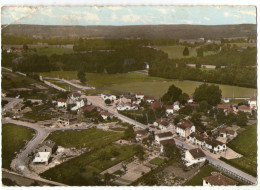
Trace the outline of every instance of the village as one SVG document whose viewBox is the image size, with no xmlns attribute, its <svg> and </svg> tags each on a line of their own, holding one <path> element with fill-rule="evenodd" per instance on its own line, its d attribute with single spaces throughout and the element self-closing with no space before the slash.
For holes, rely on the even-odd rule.
<svg viewBox="0 0 260 190">
<path fill-rule="evenodd" d="M 240 127 L 236 125 L 226 125 L 222 123 L 215 127 L 203 130 L 200 126 L 196 126 L 191 120 L 191 115 L 203 106 L 193 100 L 193 96 L 189 95 L 187 99 L 182 103 L 177 101 L 164 105 L 160 99 L 146 96 L 142 93 L 126 93 L 118 96 L 106 93 L 102 93 L 97 96 L 89 96 L 79 92 L 73 92 L 69 93 L 63 92 L 68 98 L 60 98 L 55 101 L 49 102 L 30 100 L 21 101 L 4 114 L 6 120 L 14 120 L 26 122 L 35 122 L 43 128 L 52 130 L 50 131 L 73 129 L 71 130 L 95 128 L 106 131 L 113 131 L 113 128 L 127 129 L 121 123 L 128 123 L 128 129 L 134 134 L 134 138 L 124 139 L 119 140 L 115 143 L 123 145 L 129 145 L 136 144 L 142 147 L 141 156 L 144 160 L 137 157 L 130 163 L 121 162 L 100 173 L 103 175 L 118 173 L 115 177 L 111 177 L 109 184 L 122 185 L 129 185 L 135 182 L 145 174 L 151 172 L 151 168 L 156 169 L 159 165 L 150 164 L 157 160 L 167 160 L 172 159 L 172 154 L 177 160 L 175 153 L 177 148 L 180 155 L 180 162 L 188 171 L 195 167 L 197 170 L 205 164 L 209 162 L 208 157 L 218 159 L 221 157 L 228 160 L 244 156 L 234 151 L 225 144 L 229 142 L 237 136 L 237 131 Z M 76 149 L 74 148 L 65 148 L 50 140 L 45 140 L 37 146 L 29 156 L 30 160 L 29 169 L 37 175 L 49 169 L 91 150 L 87 148 Z M 242 105 L 234 105 L 230 104 L 230 99 L 222 98 L 221 103 L 212 107 L 213 110 L 222 111 L 226 116 L 230 113 L 237 114 L 245 113 L 247 118 L 254 118 L 254 114 L 257 108 L 256 103 L 256 98 L 252 97 L 244 102 Z M 212 185 L 236 185 L 237 182 L 219 173 L 214 173 L 213 175 L 203 178 L 203 185 L 207 186 Z M 154 113 L 160 111 L 160 118 L 155 117 L 155 120 L 151 123 L 141 123 L 136 120 L 136 116 L 129 115 L 128 112 L 136 112 L 147 109 Z M 42 106 L 49 105 L 38 111 L 39 113 L 50 114 L 51 116 L 48 120 L 36 121 L 30 121 L 27 119 L 23 119 L 23 115 L 32 111 L 34 106 Z M 173 185 L 182 184 L 190 177 L 173 180 L 169 175 L 162 184 Z M 208 113 L 199 118 L 204 125 L 209 125 Z M 187 115 L 181 114 L 187 108 L 192 110 Z M 8 92 L 2 89 L 2 98 L 6 97 Z M 247 180 L 242 178 L 242 181 L 247 182 Z M 146 117 L 148 122 L 148 113 Z"/>
</svg>

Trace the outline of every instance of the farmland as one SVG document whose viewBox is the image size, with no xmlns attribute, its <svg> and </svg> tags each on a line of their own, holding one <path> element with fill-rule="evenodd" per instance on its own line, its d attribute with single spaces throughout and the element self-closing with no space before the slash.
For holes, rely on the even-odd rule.
<svg viewBox="0 0 260 190">
<path fill-rule="evenodd" d="M 35 52 L 34 50 L 32 50 L 25 54 L 36 54 L 41 56 L 44 55 L 48 56 L 56 54 L 57 55 L 58 55 L 73 53 L 73 50 L 72 49 L 64 48 L 47 47 L 46 47 L 37 47 L 39 48 L 35 48 Z M 20 52 L 19 54 L 21 54 Z"/>
<path fill-rule="evenodd" d="M 34 131 L 30 129 L 16 125 L 12 124 L 6 124 L 2 125 L 2 167 L 8 169 L 10 169 L 10 165 L 12 160 L 15 156 L 15 152 L 17 152 L 24 147 L 26 141 L 30 140 L 33 136 Z"/>
</svg>

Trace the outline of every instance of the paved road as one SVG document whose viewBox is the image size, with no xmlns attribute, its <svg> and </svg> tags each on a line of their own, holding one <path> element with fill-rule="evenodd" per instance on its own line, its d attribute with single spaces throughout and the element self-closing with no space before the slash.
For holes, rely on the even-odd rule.
<svg viewBox="0 0 260 190">
<path fill-rule="evenodd" d="M 3 110 L 4 112 L 7 111 L 12 108 L 19 103 L 23 101 L 23 99 L 14 98 L 10 98 L 6 97 L 1 99 L 6 100 L 9 102 L 4 106 Z"/>
</svg>

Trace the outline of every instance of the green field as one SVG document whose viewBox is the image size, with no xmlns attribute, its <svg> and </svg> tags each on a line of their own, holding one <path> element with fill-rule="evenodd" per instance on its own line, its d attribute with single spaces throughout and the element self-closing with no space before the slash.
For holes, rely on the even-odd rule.
<svg viewBox="0 0 260 190">
<path fill-rule="evenodd" d="M 254 176 L 258 175 L 257 174 L 257 126 L 255 123 L 254 125 L 246 127 L 247 129 L 241 134 L 229 143 L 228 146 L 237 152 L 242 154 L 244 156 L 241 158 L 230 160 L 226 161 L 235 167 L 244 171 Z"/>
<path fill-rule="evenodd" d="M 67 54 L 65 53 L 69 54 L 74 52 L 73 49 L 63 48 L 46 47 L 45 47 L 40 47 L 35 49 L 37 50 L 35 51 L 30 51 L 27 53 L 25 54 L 30 54 L 45 55 L 49 56 L 54 54 L 58 55 Z M 20 52 L 19 54 L 21 54 Z"/>
<path fill-rule="evenodd" d="M 157 48 L 168 54 L 168 57 L 171 59 L 176 59 L 185 58 L 196 57 L 197 55 L 197 53 L 195 47 L 188 47 L 189 51 L 189 56 L 183 56 L 183 51 L 185 47 L 186 46 L 179 45 L 175 45 L 173 46 L 156 46 L 156 48 Z M 207 51 L 209 52 L 204 52 L 204 56 L 216 54 L 216 52 L 212 51 Z"/>
<path fill-rule="evenodd" d="M 243 47 L 241 46 L 248 47 L 256 47 L 256 43 L 229 43 L 232 45 L 237 45 L 239 47 Z"/>
<path fill-rule="evenodd" d="M 194 92 L 195 88 L 204 83 L 201 82 L 191 81 L 179 81 L 161 78 L 159 77 L 153 77 L 145 75 L 135 73 L 121 74 L 114 74 L 108 75 L 110 74 L 90 73 L 86 73 L 87 83 L 93 86 L 97 87 L 98 92 L 106 91 L 113 92 L 132 92 L 136 93 L 138 92 L 142 92 L 146 95 L 160 97 L 167 91 L 169 86 L 173 84 L 182 89 L 185 93 L 191 94 Z M 223 97 L 251 97 L 255 95 L 257 91 L 256 89 L 241 87 L 226 85 L 219 85 L 222 91 Z M 77 72 L 71 71 L 54 71 L 56 72 L 42 73 L 40 74 L 45 77 L 52 77 L 56 77 L 70 79 L 77 79 Z"/>
<path fill-rule="evenodd" d="M 109 132 L 97 129 L 91 128 L 93 129 L 89 129 L 78 131 L 66 131 L 62 132 L 60 131 L 51 133 L 48 138 L 55 142 L 59 145 L 67 148 L 72 147 L 87 147 L 92 149 L 99 148 L 100 148 L 109 144 L 121 138 L 123 134 L 119 133 Z"/>
<path fill-rule="evenodd" d="M 10 169 L 10 165 L 12 160 L 15 156 L 15 152 L 17 152 L 25 146 L 25 141 L 26 141 L 30 140 L 33 136 L 34 132 L 33 130 L 28 128 L 12 124 L 5 124 L 3 125 L 2 126 L 2 166 L 3 168 Z"/>
<path fill-rule="evenodd" d="M 158 157 L 153 159 L 148 163 L 155 165 L 160 165 L 165 162 L 164 161 L 164 160 L 160 158 L 159 159 Z"/>
<path fill-rule="evenodd" d="M 124 146 L 112 144 L 116 140 L 120 139 L 123 133 L 106 132 L 106 131 L 95 129 L 86 129 L 88 130 L 75 131 L 55 132 L 51 134 L 48 138 L 54 141 L 59 145 L 66 147 L 87 147 L 92 149 L 91 152 L 88 152 L 61 164 L 41 174 L 42 177 L 59 182 L 70 185 L 75 186 L 86 185 L 84 186 L 93 185 L 101 185 L 101 183 L 95 180 L 99 173 L 112 166 L 124 160 L 132 157 L 135 153 L 135 145 L 129 146 L 124 145 Z"/>
</svg>

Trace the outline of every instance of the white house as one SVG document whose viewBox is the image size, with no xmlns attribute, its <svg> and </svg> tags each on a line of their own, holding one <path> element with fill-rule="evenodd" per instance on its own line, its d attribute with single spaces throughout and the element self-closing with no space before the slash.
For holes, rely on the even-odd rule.
<svg viewBox="0 0 260 190">
<path fill-rule="evenodd" d="M 113 118 L 113 114 L 106 111 L 102 111 L 104 112 L 100 112 L 100 114 L 104 120 L 107 120 L 108 118 L 112 119 Z"/>
<path fill-rule="evenodd" d="M 173 114 L 174 112 L 173 105 L 164 105 L 164 106 L 166 110 L 166 114 L 169 115 Z"/>
<path fill-rule="evenodd" d="M 191 95 L 189 95 L 189 98 L 187 102 L 189 103 L 193 103 L 193 96 Z"/>
<path fill-rule="evenodd" d="M 120 101 L 118 102 L 125 104 L 129 103 L 130 105 L 131 103 L 131 99 L 126 98 L 124 97 L 120 97 Z"/>
<path fill-rule="evenodd" d="M 133 110 L 138 110 L 138 105 L 134 104 L 125 103 L 127 104 L 122 103 L 118 103 L 117 105 L 117 109 L 118 111 Z"/>
<path fill-rule="evenodd" d="M 202 150 L 198 148 L 194 148 L 196 149 L 187 150 L 185 153 L 185 161 L 187 162 L 186 165 L 187 166 L 191 166 L 191 165 L 206 161 L 206 156 Z"/>
<path fill-rule="evenodd" d="M 205 142 L 205 146 L 203 146 L 211 152 L 215 153 L 215 154 L 217 153 L 221 153 L 226 151 L 227 149 L 226 144 L 219 141 L 215 139 L 206 139 Z"/>
<path fill-rule="evenodd" d="M 174 101 L 173 107 L 174 111 L 179 111 L 180 107 L 180 104 L 177 100 L 175 103 Z"/>
<path fill-rule="evenodd" d="M 180 136 L 186 138 L 192 133 L 195 132 L 195 127 L 191 121 L 187 120 L 183 120 L 183 121 L 179 123 L 176 127 L 176 133 Z"/>
<path fill-rule="evenodd" d="M 202 147 L 205 146 L 205 141 L 206 137 L 204 135 L 200 134 L 193 132 L 195 133 L 191 133 L 187 138 L 188 141 L 193 144 L 198 145 Z"/>
<path fill-rule="evenodd" d="M 33 161 L 33 163 L 43 163 L 48 164 L 49 158 L 50 160 L 51 152 L 38 152 L 35 157 Z"/>
<path fill-rule="evenodd" d="M 57 106 L 60 107 L 67 107 L 67 99 L 58 99 L 57 102 Z"/>
<path fill-rule="evenodd" d="M 76 102 L 76 106 L 75 106 L 72 108 L 70 109 L 73 111 L 77 110 L 86 105 L 85 104 L 85 103 L 83 99 L 78 99 Z"/>
<path fill-rule="evenodd" d="M 150 104 L 153 103 L 156 99 L 153 97 L 145 97 L 145 101 Z"/>
<path fill-rule="evenodd" d="M 250 105 L 250 109 L 255 109 L 256 111 L 257 107 L 257 101 L 256 97 L 253 97 L 249 99 L 248 104 Z"/>
<path fill-rule="evenodd" d="M 144 130 L 140 130 L 136 131 L 136 140 L 137 142 L 141 141 L 145 138 L 149 136 L 149 135 L 148 131 Z"/>
<path fill-rule="evenodd" d="M 165 118 L 159 118 L 161 119 L 156 119 L 158 120 L 154 121 L 153 125 L 155 126 L 153 127 L 158 127 L 160 122 L 164 120 L 167 121 L 167 119 Z"/>
<path fill-rule="evenodd" d="M 203 180 L 203 186 L 236 186 L 237 184 L 237 182 L 219 173 L 215 173 L 210 176 L 204 177 Z M 234 187 L 233 189 L 235 189 Z"/>
<path fill-rule="evenodd" d="M 108 99 L 112 101 L 116 100 L 116 97 L 117 96 L 113 95 L 106 93 L 102 93 L 101 96 L 102 99 L 104 100 Z"/>
<path fill-rule="evenodd" d="M 221 128 L 219 131 L 219 137 L 226 138 L 231 138 L 232 139 L 236 137 L 237 136 L 237 132 L 235 131 L 234 130 Z"/>
<path fill-rule="evenodd" d="M 79 98 L 80 100 L 81 94 L 80 93 L 74 92 L 73 93 L 69 93 L 68 96 L 68 104 L 74 104 Z"/>
<path fill-rule="evenodd" d="M 174 138 L 173 137 L 173 136 L 172 132 L 167 132 L 163 133 L 157 134 L 155 136 L 155 140 L 159 145 L 160 143 L 160 141 L 170 139 Z"/>
<path fill-rule="evenodd" d="M 236 111 L 241 111 L 247 113 L 251 113 L 251 110 L 249 106 L 245 105 L 240 105 L 239 107 L 238 105 L 238 110 Z"/>
<path fill-rule="evenodd" d="M 160 143 L 160 152 L 163 153 L 164 151 L 164 146 L 167 145 L 175 145 L 175 143 L 174 139 L 168 139 L 166 140 L 161 140 Z"/>
<path fill-rule="evenodd" d="M 163 121 L 159 121 L 158 125 L 159 123 L 158 127 L 162 130 L 166 130 L 172 126 L 173 125 L 169 122 L 165 120 L 161 120 Z"/>
<path fill-rule="evenodd" d="M 136 99 L 139 100 L 145 99 L 144 98 L 144 94 L 142 93 L 137 93 L 136 95 Z"/>
</svg>

